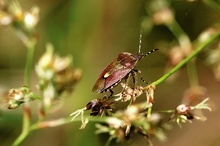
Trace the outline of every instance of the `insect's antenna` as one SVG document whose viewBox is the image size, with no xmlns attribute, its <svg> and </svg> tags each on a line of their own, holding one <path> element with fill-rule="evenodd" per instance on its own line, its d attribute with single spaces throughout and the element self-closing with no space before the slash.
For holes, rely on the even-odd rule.
<svg viewBox="0 0 220 146">
<path fill-rule="evenodd" d="M 138 53 L 141 53 L 142 41 L 142 31 L 140 32 L 139 41 L 139 49 Z"/>
<path fill-rule="evenodd" d="M 150 51 L 144 55 L 144 57 L 147 56 L 156 51 L 160 49 L 154 49 Z"/>
</svg>

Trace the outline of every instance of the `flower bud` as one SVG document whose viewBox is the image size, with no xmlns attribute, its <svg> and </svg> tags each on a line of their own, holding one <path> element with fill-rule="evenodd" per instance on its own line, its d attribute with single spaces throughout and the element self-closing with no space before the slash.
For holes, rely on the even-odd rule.
<svg viewBox="0 0 220 146">
<path fill-rule="evenodd" d="M 25 102 L 29 102 L 31 100 L 35 99 L 35 97 L 30 90 L 31 89 L 29 89 L 26 87 L 20 87 L 22 88 L 14 89 L 9 90 L 8 99 L 8 109 L 14 109 L 18 107 L 19 107 L 19 105 Z"/>
</svg>

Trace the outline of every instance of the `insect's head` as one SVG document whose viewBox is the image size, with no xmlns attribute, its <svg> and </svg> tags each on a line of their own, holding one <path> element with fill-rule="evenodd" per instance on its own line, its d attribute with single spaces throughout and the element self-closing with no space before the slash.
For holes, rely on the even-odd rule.
<svg viewBox="0 0 220 146">
<path fill-rule="evenodd" d="M 158 50 L 160 49 L 154 49 L 145 54 L 141 52 L 134 54 L 131 55 L 138 60 L 139 60 L 145 57 Z"/>
<path fill-rule="evenodd" d="M 137 58 L 135 59 L 139 60 L 143 58 L 156 51 L 160 49 L 154 49 L 145 54 L 141 52 L 142 44 L 142 31 L 140 32 L 139 41 L 139 49 L 138 53 L 134 54 L 132 54 L 134 58 Z"/>
</svg>

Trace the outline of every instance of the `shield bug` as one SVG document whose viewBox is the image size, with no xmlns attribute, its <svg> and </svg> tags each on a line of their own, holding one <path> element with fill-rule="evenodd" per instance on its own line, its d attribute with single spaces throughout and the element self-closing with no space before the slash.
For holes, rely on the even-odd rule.
<svg viewBox="0 0 220 146">
<path fill-rule="evenodd" d="M 95 93 L 101 93 L 109 91 L 111 92 L 110 98 L 113 94 L 113 92 L 111 89 L 114 87 L 124 79 L 126 80 L 132 75 L 136 74 L 139 71 L 135 69 L 135 67 L 140 59 L 141 59 L 158 50 L 159 49 L 154 49 L 149 52 L 145 54 L 140 51 L 141 47 L 141 39 L 142 35 L 140 35 L 139 50 L 139 52 L 134 54 L 127 52 L 123 52 L 117 55 L 119 56 L 111 62 L 102 72 L 99 76 L 97 80 L 97 81 L 93 87 L 92 91 Z"/>
</svg>

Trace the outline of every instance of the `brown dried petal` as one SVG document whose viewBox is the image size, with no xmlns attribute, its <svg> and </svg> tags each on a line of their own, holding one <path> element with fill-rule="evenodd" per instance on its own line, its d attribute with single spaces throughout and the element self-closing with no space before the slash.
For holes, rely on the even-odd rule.
<svg viewBox="0 0 220 146">
<path fill-rule="evenodd" d="M 86 110 L 90 110 L 91 108 L 92 112 L 90 114 L 91 116 L 95 116 L 99 115 L 102 116 L 109 111 L 111 112 L 112 110 L 112 106 L 110 106 L 114 103 L 112 102 L 106 101 L 106 99 L 104 96 L 103 99 L 96 99 L 89 102 L 86 106 Z"/>
</svg>

